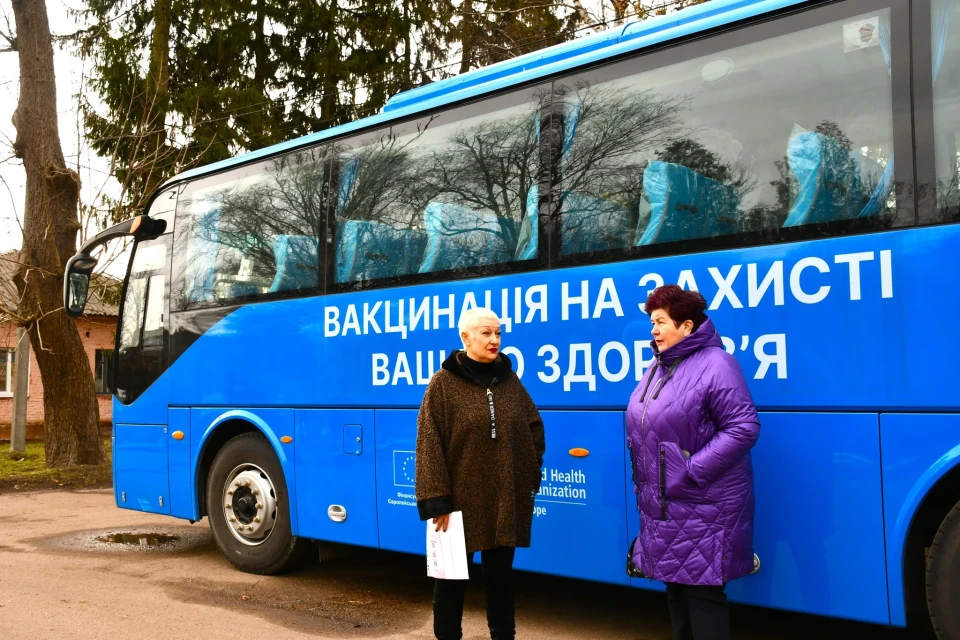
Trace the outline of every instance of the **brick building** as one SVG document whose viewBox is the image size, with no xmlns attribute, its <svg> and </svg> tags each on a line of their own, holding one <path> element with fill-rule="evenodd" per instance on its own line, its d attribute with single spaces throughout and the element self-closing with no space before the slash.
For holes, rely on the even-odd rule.
<svg viewBox="0 0 960 640">
<path fill-rule="evenodd" d="M 104 302 L 91 291 L 91 298 L 86 307 L 86 314 L 77 320 L 77 327 L 93 372 L 98 395 L 101 424 L 104 429 L 109 429 L 112 413 L 111 397 L 108 386 L 117 325 L 117 307 Z M 0 440 L 8 440 L 12 421 L 13 399 L 14 352 L 16 347 L 16 327 L 11 323 L 0 323 Z M 27 410 L 27 438 L 39 438 L 43 437 L 43 387 L 35 354 L 31 348 Z M 0 254 L 0 299 L 4 306 L 16 307 L 17 293 L 13 281 L 19 255 L 18 250 Z"/>
</svg>

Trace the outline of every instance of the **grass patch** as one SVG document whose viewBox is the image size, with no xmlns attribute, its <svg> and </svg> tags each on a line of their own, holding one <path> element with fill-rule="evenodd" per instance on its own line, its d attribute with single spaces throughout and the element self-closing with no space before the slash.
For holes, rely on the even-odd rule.
<svg viewBox="0 0 960 640">
<path fill-rule="evenodd" d="M 0 443 L 0 493 L 42 489 L 81 489 L 112 487 L 111 444 L 110 438 L 104 438 L 106 461 L 103 465 L 84 465 L 68 468 L 57 468 L 49 469 L 45 467 L 45 455 L 43 440 L 31 440 L 27 442 L 25 452 L 9 452 L 9 442 Z"/>
</svg>

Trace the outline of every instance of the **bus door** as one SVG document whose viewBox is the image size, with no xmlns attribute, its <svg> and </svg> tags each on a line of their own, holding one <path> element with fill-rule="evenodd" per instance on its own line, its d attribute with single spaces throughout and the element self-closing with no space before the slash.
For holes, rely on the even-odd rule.
<svg viewBox="0 0 960 640">
<path fill-rule="evenodd" d="M 167 356 L 168 278 L 172 233 L 136 244 L 124 292 L 117 343 L 116 396 L 122 404 L 131 404 L 162 374 Z M 157 513 L 170 514 L 170 500 L 168 462 L 168 424 L 114 424 L 114 465 L 116 502 L 121 507 Z"/>
</svg>

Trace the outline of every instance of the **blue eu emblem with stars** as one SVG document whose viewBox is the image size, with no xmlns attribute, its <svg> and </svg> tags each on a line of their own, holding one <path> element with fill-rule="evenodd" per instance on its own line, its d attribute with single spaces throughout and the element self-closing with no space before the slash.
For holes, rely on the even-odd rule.
<svg viewBox="0 0 960 640">
<path fill-rule="evenodd" d="M 414 451 L 393 451 L 394 475 L 394 486 L 415 487 L 415 472 L 416 456 Z"/>
</svg>

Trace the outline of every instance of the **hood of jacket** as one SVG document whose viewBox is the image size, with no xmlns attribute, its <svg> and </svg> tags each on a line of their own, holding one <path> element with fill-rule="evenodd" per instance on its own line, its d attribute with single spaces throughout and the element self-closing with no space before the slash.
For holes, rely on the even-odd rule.
<svg viewBox="0 0 960 640">
<path fill-rule="evenodd" d="M 468 358 L 464 350 L 455 350 L 442 364 L 442 368 L 449 371 L 457 376 L 485 387 L 486 386 L 476 379 L 468 367 L 463 364 L 462 359 Z M 512 364 L 509 358 L 501 353 L 498 353 L 497 357 L 491 364 L 495 378 L 492 384 L 505 380 L 512 370 Z"/>
<path fill-rule="evenodd" d="M 668 366 L 680 359 L 685 358 L 706 347 L 718 347 L 723 348 L 723 343 L 711 320 L 707 318 L 698 329 L 668 349 L 661 353 L 654 339 L 650 341 L 654 353 L 661 365 Z"/>
</svg>

